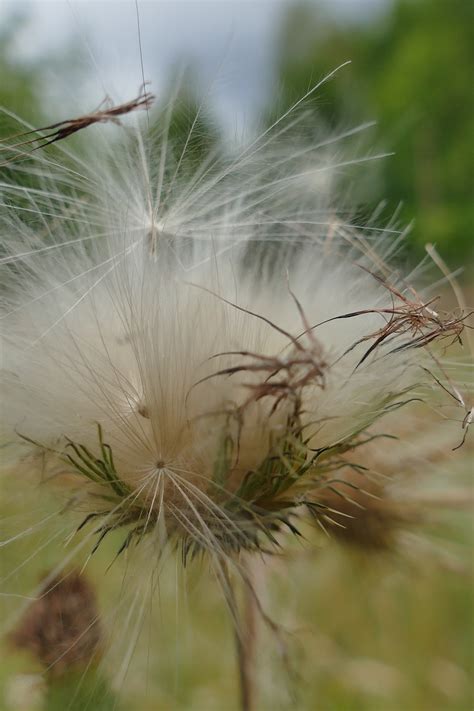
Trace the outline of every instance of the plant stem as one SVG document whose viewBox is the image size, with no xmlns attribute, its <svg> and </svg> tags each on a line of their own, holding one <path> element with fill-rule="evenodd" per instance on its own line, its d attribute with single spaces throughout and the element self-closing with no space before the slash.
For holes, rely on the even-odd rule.
<svg viewBox="0 0 474 711">
<path fill-rule="evenodd" d="M 256 676 L 257 666 L 258 634 L 257 602 L 256 604 L 255 576 L 252 569 L 254 562 L 249 562 L 248 568 L 249 580 L 244 587 L 244 635 L 246 651 L 245 656 L 245 671 L 247 690 L 249 701 L 249 711 L 252 711 L 256 706 L 257 691 Z"/>
<path fill-rule="evenodd" d="M 242 711 L 255 711 L 257 695 L 256 675 L 257 661 L 257 651 L 258 613 L 255 586 L 255 578 L 252 561 L 248 558 L 243 563 L 245 570 L 245 578 L 243 586 L 242 615 L 243 624 L 241 632 L 236 641 L 239 667 L 241 694 L 241 705 Z"/>
<path fill-rule="evenodd" d="M 257 694 L 256 677 L 258 626 L 258 605 L 255 587 L 255 578 L 252 561 L 248 557 L 242 561 L 242 566 L 244 575 L 242 593 L 242 609 L 240 615 L 238 611 L 238 605 L 227 567 L 223 565 L 222 570 L 228 603 L 233 614 L 235 647 L 238 667 L 240 694 L 240 705 L 241 711 L 256 711 L 256 702 Z"/>
</svg>

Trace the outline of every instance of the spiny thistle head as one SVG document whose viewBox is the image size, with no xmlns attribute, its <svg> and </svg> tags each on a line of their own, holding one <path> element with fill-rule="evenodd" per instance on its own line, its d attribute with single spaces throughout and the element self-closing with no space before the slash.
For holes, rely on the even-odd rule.
<svg viewBox="0 0 474 711">
<path fill-rule="evenodd" d="M 322 485 L 319 491 L 315 493 L 313 505 L 308 507 L 321 519 L 331 537 L 343 544 L 371 553 L 375 551 L 388 551 L 395 548 L 398 530 L 420 523 L 415 506 L 406 501 L 402 502 L 392 496 L 388 488 L 379 482 L 369 481 L 363 475 L 352 472 L 339 482 L 337 487 L 331 484 L 327 486 Z"/>
<path fill-rule="evenodd" d="M 283 529 L 297 533 L 296 515 L 310 511 L 320 522 L 336 505 L 319 497 L 321 484 L 345 492 L 339 472 L 348 466 L 357 469 L 375 422 L 430 395 L 434 359 L 429 349 L 438 340 L 446 346 L 460 340 L 465 314 L 443 314 L 432 298 L 424 298 L 389 265 L 397 244 L 393 229 L 352 228 L 339 212 L 333 188 L 336 171 L 358 160 L 339 161 L 329 150 L 335 139 L 297 144 L 284 141 L 286 130 L 278 122 L 234 158 L 205 161 L 192 170 L 183 168 L 183 155 L 173 155 L 166 124 L 152 141 L 139 130 L 124 130 L 120 139 L 97 145 L 83 158 L 64 151 L 51 157 L 40 152 L 9 167 L 37 178 L 35 188 L 3 180 L 1 188 L 7 199 L 2 213 L 5 345 L 4 370 L 5 425 L 9 440 L 20 446 L 25 467 L 45 467 L 49 476 L 66 480 L 74 506 L 84 513 L 81 525 L 96 536 L 94 548 L 114 529 L 124 530 L 120 552 L 152 535 L 161 549 L 168 540 L 180 547 L 184 560 L 204 551 L 222 561 L 238 551 L 274 548 Z"/>
<path fill-rule="evenodd" d="M 12 645 L 18 649 L 30 652 L 45 669 L 50 677 L 58 678 L 71 671 L 86 670 L 99 659 L 102 649 L 102 633 L 95 593 L 87 579 L 75 571 L 68 574 L 46 579 L 41 588 L 38 599 L 30 604 L 19 623 L 9 638 Z"/>
</svg>

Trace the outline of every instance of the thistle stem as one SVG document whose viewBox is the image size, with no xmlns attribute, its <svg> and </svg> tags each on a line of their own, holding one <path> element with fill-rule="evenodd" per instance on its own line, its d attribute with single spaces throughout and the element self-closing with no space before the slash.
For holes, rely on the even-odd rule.
<svg viewBox="0 0 474 711">
<path fill-rule="evenodd" d="M 245 652 L 243 660 L 244 664 L 244 673 L 247 704 L 246 711 L 253 711 L 257 706 L 256 702 L 257 694 L 256 674 L 257 666 L 258 632 L 258 613 L 255 595 L 256 595 L 254 586 L 255 580 L 252 569 L 253 563 L 248 561 L 247 570 L 249 579 L 244 585 L 244 599 L 243 603 L 244 607 L 244 638 Z"/>
<path fill-rule="evenodd" d="M 258 607 L 254 583 L 254 577 L 251 564 L 248 559 L 244 559 L 241 564 L 243 569 L 242 609 L 240 613 L 228 569 L 226 565 L 219 567 L 223 577 L 227 602 L 231 610 L 234 624 L 234 638 L 239 677 L 240 699 L 240 705 L 241 711 L 256 711 L 256 701 L 257 693 L 255 676 L 257 644 L 257 621 Z"/>
<path fill-rule="evenodd" d="M 245 570 L 245 577 L 243 582 L 242 619 L 242 629 L 235 631 L 236 649 L 239 672 L 239 679 L 242 711 L 254 711 L 257 707 L 256 701 L 257 697 L 256 672 L 257 656 L 258 628 L 256 594 L 254 587 L 255 578 L 251 560 L 247 559 L 243 563 Z"/>
</svg>

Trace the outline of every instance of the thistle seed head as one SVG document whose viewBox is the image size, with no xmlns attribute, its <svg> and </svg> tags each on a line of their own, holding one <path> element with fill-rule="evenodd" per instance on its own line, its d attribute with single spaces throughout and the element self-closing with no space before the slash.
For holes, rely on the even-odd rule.
<svg viewBox="0 0 474 711">
<path fill-rule="evenodd" d="M 204 551 L 222 560 L 244 549 L 275 548 L 280 530 L 297 532 L 296 517 L 315 505 L 323 484 L 345 467 L 348 452 L 356 463 L 379 420 L 424 399 L 432 388 L 433 347 L 460 342 L 466 313 L 444 314 L 391 267 L 394 229 L 353 228 L 338 214 L 338 196 L 332 194 L 338 161 L 327 151 L 333 140 L 310 145 L 284 144 L 282 127 L 276 124 L 234 158 L 198 166 L 194 174 L 181 173 L 182 157 L 173 155 L 165 125 L 159 146 L 140 130 L 124 133 L 119 143 L 96 145 L 85 158 L 65 151 L 52 162 L 46 152 L 34 151 L 27 166 L 39 179 L 36 188 L 5 181 L 1 189 L 12 199 L 2 209 L 4 291 L 2 319 L 5 325 L 3 390 L 5 435 L 35 467 L 70 486 L 72 503 L 84 513 L 81 525 L 95 536 L 93 551 L 112 530 L 123 530 L 121 553 L 151 533 L 180 547 L 184 560 Z M 384 504 L 367 510 L 365 527 L 374 526 L 381 516 L 398 517 Z M 114 108 L 120 115 L 149 104 L 147 93 L 138 101 Z M 110 120 L 112 109 L 82 118 L 83 125 Z M 60 124 L 50 127 L 53 142 L 66 137 Z M 439 358 L 438 384 L 449 390 Z"/>
</svg>

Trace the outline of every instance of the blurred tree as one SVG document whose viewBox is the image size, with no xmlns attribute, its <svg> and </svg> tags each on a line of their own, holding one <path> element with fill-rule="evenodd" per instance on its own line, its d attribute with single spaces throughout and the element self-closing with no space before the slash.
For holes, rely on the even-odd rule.
<svg viewBox="0 0 474 711">
<path fill-rule="evenodd" d="M 150 117 L 150 135 L 154 158 L 150 168 L 160 171 L 160 157 L 165 150 L 164 176 L 164 189 L 160 198 L 160 208 L 165 211 L 175 200 L 177 192 L 196 181 L 202 173 L 210 169 L 218 161 L 222 145 L 220 133 L 212 119 L 205 99 L 199 99 L 199 94 L 196 88 L 196 79 L 189 71 L 183 74 L 176 72 L 171 73 L 167 90 Z"/>
<path fill-rule="evenodd" d="M 219 141 L 220 134 L 210 115 L 205 99 L 199 100 L 199 95 L 194 88 L 196 83 L 191 74 L 187 74 L 181 81 L 179 90 L 172 106 L 169 135 L 175 151 L 180 156 L 184 152 L 183 160 L 188 160 L 197 165 L 207 158 L 209 154 L 214 152 Z"/>
<path fill-rule="evenodd" d="M 403 203 L 401 216 L 406 223 L 415 218 L 411 247 L 418 258 L 426 242 L 434 242 L 453 265 L 473 254 L 471 232 L 473 226 L 471 141 L 473 121 L 471 82 L 473 63 L 473 24 L 474 6 L 470 0 L 396 0 L 383 15 L 364 23 L 339 23 L 315 3 L 301 3 L 290 8 L 280 35 L 279 52 L 280 105 L 271 109 L 271 114 L 293 103 L 323 76 L 347 59 L 352 59 L 352 65 L 327 84 L 310 103 L 331 126 L 339 125 L 341 121 L 377 118 L 385 148 L 396 151 L 395 157 L 380 162 L 379 190 L 364 199 L 368 207 L 384 198 L 388 199 L 388 209 L 394 210 L 399 202 Z"/>
<path fill-rule="evenodd" d="M 210 114 L 208 105 L 205 98 L 200 98 L 196 77 L 189 70 L 182 75 L 175 71 L 171 73 L 169 82 L 163 98 L 157 108 L 153 121 L 153 131 L 157 134 L 158 142 L 162 141 L 165 134 L 175 161 L 181 161 L 183 168 L 193 169 L 197 167 L 220 147 L 220 133 Z"/>
<path fill-rule="evenodd" d="M 17 36 L 23 25 L 24 19 L 18 15 L 8 19 L 0 29 L 0 107 L 13 110 L 18 115 L 26 118 L 30 121 L 35 121 L 41 118 L 41 104 L 39 74 L 40 70 L 37 65 L 24 65 L 15 60 L 12 48 Z M 0 115 L 0 137 L 8 136 L 10 132 L 22 130 L 14 119 L 3 112 Z"/>
<path fill-rule="evenodd" d="M 16 142 L 15 135 L 27 129 L 16 119 L 15 115 L 37 125 L 42 125 L 43 118 L 41 103 L 41 84 L 40 80 L 42 67 L 37 65 L 31 66 L 22 64 L 15 59 L 14 45 L 17 35 L 23 26 L 24 18 L 21 14 L 8 17 L 0 29 L 0 181 L 8 174 L 8 181 L 22 187 L 38 187 L 38 178 L 28 170 L 29 162 L 5 147 Z M 18 206 L 18 208 L 29 208 L 28 198 L 17 189 L 1 185 L 0 190 L 0 202 Z M 0 255 L 4 254 L 0 244 Z M 31 214 L 26 211 L 23 215 Z"/>
</svg>

